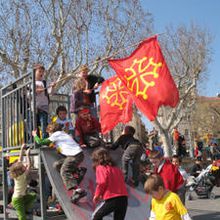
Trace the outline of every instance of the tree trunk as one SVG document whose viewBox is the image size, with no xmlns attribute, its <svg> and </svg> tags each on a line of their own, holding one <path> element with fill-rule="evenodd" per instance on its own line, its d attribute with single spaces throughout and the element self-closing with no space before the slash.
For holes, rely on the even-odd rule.
<svg viewBox="0 0 220 220">
<path fill-rule="evenodd" d="M 160 133 L 161 140 L 163 144 L 164 150 L 164 156 L 167 157 L 171 157 L 172 155 L 172 148 L 171 141 L 169 135 L 168 130 L 161 130 Z"/>
</svg>

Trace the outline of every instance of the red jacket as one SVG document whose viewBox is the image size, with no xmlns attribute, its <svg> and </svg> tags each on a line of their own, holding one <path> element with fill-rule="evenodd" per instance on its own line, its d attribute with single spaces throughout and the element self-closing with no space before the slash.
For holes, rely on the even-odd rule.
<svg viewBox="0 0 220 220">
<path fill-rule="evenodd" d="M 174 165 L 168 160 L 164 160 L 164 163 L 159 166 L 160 167 L 155 170 L 155 173 L 159 174 L 162 178 L 164 182 L 165 188 L 173 192 L 177 192 L 178 189 L 182 186 L 184 182 L 183 178 L 178 169 L 175 165 Z"/>
<path fill-rule="evenodd" d="M 123 196 L 127 196 L 128 195 L 122 172 L 118 167 L 114 166 L 108 166 L 98 165 L 96 168 L 96 182 L 97 186 L 96 187 L 95 196 L 101 197 L 104 200 L 110 199 L 111 198 Z"/>
<path fill-rule="evenodd" d="M 75 126 L 75 134 L 77 137 L 78 135 L 80 139 L 79 142 L 80 144 L 84 144 L 83 136 L 86 135 L 90 135 L 94 133 L 99 133 L 101 130 L 101 126 L 99 122 L 95 117 L 91 116 L 90 120 L 87 119 L 85 120 L 81 118 L 77 118 Z"/>
</svg>

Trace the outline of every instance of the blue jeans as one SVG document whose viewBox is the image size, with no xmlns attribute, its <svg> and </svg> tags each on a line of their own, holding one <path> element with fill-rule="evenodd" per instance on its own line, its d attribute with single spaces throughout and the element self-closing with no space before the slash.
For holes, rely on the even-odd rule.
<svg viewBox="0 0 220 220">
<path fill-rule="evenodd" d="M 48 113 L 44 111 L 38 110 L 37 115 L 37 127 L 40 127 L 42 132 L 42 138 L 47 138 L 48 136 L 48 132 L 47 134 L 46 130 L 48 123 Z"/>
</svg>

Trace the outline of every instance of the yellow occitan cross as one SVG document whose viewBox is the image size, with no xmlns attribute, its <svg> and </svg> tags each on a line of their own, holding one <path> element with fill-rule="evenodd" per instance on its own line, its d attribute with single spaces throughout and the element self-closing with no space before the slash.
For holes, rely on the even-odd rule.
<svg viewBox="0 0 220 220">
<path fill-rule="evenodd" d="M 152 75 L 154 79 L 159 77 L 159 75 L 157 72 L 158 68 L 162 66 L 162 64 L 161 62 L 157 63 L 153 62 L 153 57 L 149 58 L 149 62 L 144 66 L 143 64 L 147 59 L 147 57 L 143 57 L 141 60 L 134 59 L 132 64 L 130 68 L 126 68 L 125 71 L 126 72 L 131 72 L 131 75 L 129 76 L 125 76 L 125 78 L 127 81 L 127 87 L 130 91 L 134 92 L 134 87 L 136 90 L 135 93 L 136 96 L 142 96 L 145 100 L 148 98 L 147 91 L 149 87 L 151 87 L 155 86 L 155 82 L 153 81 L 148 81 L 146 77 L 147 76 Z M 141 83 L 145 84 L 145 86 L 141 92 L 140 88 L 140 80 L 141 82 Z M 134 69 L 135 65 L 138 65 L 138 72 Z M 153 66 L 153 70 L 149 70 L 149 67 Z M 135 87 L 135 86 L 136 84 L 136 88 Z"/>
<path fill-rule="evenodd" d="M 118 109 L 123 109 L 124 105 L 128 102 L 127 98 L 124 97 L 126 97 L 128 93 L 124 88 L 124 86 L 119 78 L 116 78 L 116 80 L 110 83 L 110 84 L 106 89 L 105 94 L 103 94 L 102 98 L 105 99 L 106 99 L 107 103 L 111 105 L 113 108 L 113 106 L 117 106 L 120 108 Z"/>
</svg>

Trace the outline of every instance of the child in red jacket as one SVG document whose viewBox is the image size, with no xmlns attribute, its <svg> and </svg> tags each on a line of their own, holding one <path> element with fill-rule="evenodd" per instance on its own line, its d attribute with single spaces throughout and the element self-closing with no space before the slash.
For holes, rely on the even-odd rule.
<svg viewBox="0 0 220 220">
<path fill-rule="evenodd" d="M 93 167 L 96 172 L 96 182 L 97 184 L 94 197 L 92 202 L 96 203 L 102 200 L 101 204 L 95 209 L 92 216 L 92 220 L 97 220 L 101 219 L 109 214 L 113 211 L 113 219 L 124 220 L 125 218 L 127 207 L 127 202 L 128 204 L 127 198 L 128 194 L 126 188 L 123 175 L 121 170 L 117 167 L 115 165 L 107 150 L 103 148 L 99 148 L 93 152 L 92 157 L 93 163 Z"/>
<path fill-rule="evenodd" d="M 182 190 L 184 186 L 184 182 L 183 178 L 180 173 L 177 167 L 172 164 L 169 160 L 164 159 L 163 155 L 161 155 L 160 151 L 153 150 L 149 155 L 150 162 L 153 164 L 155 174 L 157 174 L 161 176 L 164 182 L 164 184 L 165 188 L 171 191 L 177 193 L 180 197 L 182 202 L 184 199 L 182 195 Z"/>
<path fill-rule="evenodd" d="M 81 147 L 92 147 L 104 146 L 104 142 L 102 140 L 99 136 L 99 132 L 101 131 L 101 126 L 97 118 L 93 117 L 91 114 L 89 109 L 88 108 L 84 108 L 78 111 L 78 118 L 76 119 L 75 130 L 75 137 L 76 139 L 79 143 Z"/>
</svg>

